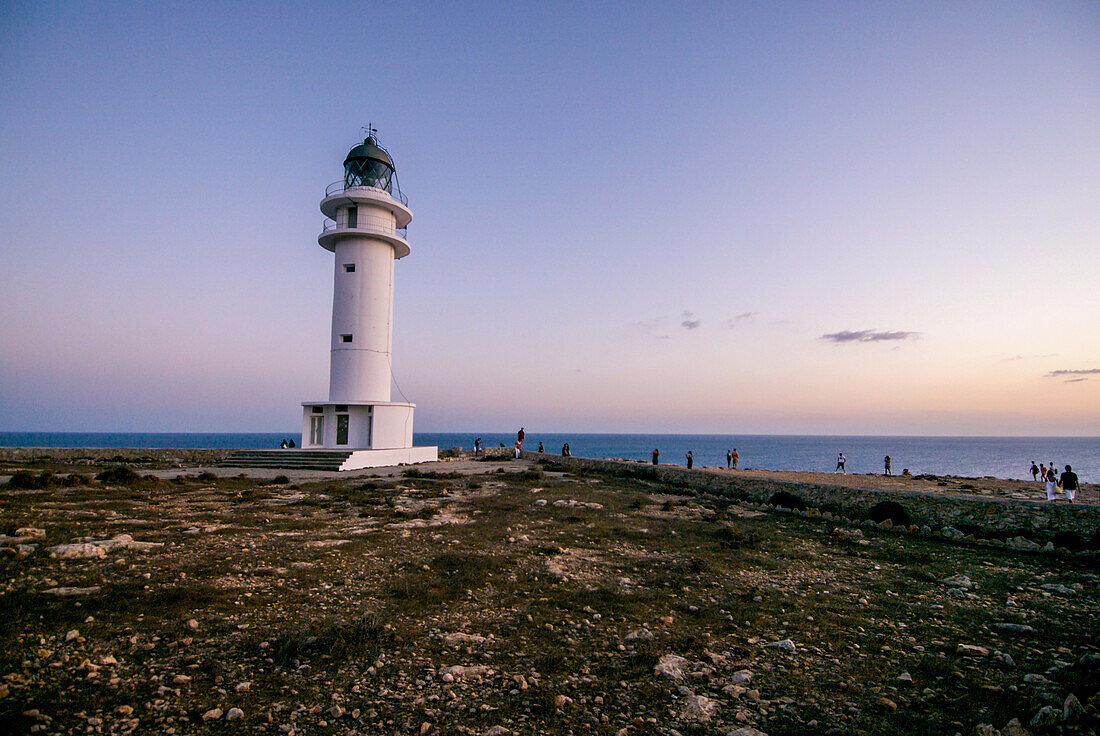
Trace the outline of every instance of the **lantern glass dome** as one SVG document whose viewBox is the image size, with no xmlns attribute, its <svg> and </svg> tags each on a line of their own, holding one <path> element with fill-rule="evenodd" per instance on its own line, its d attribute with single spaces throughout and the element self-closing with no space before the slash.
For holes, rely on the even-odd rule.
<svg viewBox="0 0 1100 736">
<path fill-rule="evenodd" d="M 395 180 L 395 170 L 389 154 L 377 144 L 373 137 L 368 137 L 363 143 L 354 147 L 348 154 L 344 163 L 345 172 L 344 183 L 345 187 L 367 186 L 382 189 L 392 194 Z"/>
</svg>

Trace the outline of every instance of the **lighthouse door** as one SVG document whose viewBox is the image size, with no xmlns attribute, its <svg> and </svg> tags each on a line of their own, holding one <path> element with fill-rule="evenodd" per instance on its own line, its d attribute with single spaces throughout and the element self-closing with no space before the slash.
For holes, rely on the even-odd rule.
<svg viewBox="0 0 1100 736">
<path fill-rule="evenodd" d="M 336 445 L 348 445 L 349 425 L 349 414 L 336 414 Z"/>
</svg>

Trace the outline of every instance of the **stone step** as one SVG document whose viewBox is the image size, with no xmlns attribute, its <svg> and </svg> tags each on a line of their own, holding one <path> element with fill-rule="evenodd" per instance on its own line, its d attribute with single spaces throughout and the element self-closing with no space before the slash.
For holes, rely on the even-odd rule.
<svg viewBox="0 0 1100 736">
<path fill-rule="evenodd" d="M 225 467 L 247 467 L 322 470 L 335 471 L 351 456 L 353 451 L 279 449 L 277 450 L 244 450 L 236 451 L 219 464 Z"/>
</svg>

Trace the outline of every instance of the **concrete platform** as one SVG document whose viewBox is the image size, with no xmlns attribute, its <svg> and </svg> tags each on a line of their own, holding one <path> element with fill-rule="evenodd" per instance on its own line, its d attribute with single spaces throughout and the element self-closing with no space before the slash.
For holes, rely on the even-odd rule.
<svg viewBox="0 0 1100 736">
<path fill-rule="evenodd" d="M 438 446 L 421 446 L 415 447 L 380 450 L 356 450 L 340 465 L 339 470 L 344 471 L 378 467 L 390 467 L 405 464 L 414 464 L 438 461 Z"/>
</svg>

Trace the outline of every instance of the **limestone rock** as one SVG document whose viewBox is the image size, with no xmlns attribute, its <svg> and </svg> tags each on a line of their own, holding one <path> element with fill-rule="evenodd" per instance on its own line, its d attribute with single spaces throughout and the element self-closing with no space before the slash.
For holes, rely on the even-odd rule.
<svg viewBox="0 0 1100 736">
<path fill-rule="evenodd" d="M 660 657 L 659 661 L 654 668 L 654 675 L 661 676 L 677 681 L 684 680 L 684 669 L 689 663 L 688 659 L 675 655 L 667 654 Z"/>
<path fill-rule="evenodd" d="M 718 710 L 718 702 L 705 696 L 693 695 L 686 698 L 684 702 L 684 707 L 680 715 L 680 720 L 689 723 L 705 723 L 710 721 Z"/>
</svg>

